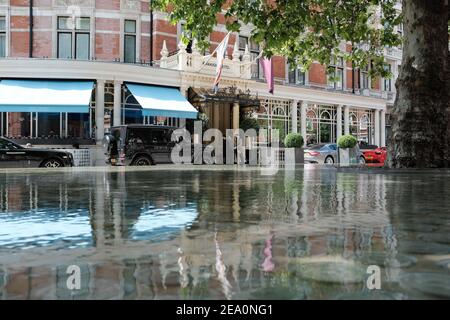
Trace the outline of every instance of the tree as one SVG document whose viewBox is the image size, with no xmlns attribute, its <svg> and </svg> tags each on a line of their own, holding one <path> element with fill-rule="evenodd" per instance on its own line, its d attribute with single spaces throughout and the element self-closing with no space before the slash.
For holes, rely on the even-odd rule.
<svg viewBox="0 0 450 320">
<path fill-rule="evenodd" d="M 217 15 L 223 13 L 228 31 L 238 32 L 245 25 L 253 26 L 252 39 L 263 47 L 265 56 L 280 55 L 286 57 L 293 68 L 298 65 L 305 70 L 315 61 L 328 66 L 339 57 L 348 62 L 352 62 L 355 68 L 364 68 L 370 65 L 370 76 L 380 75 L 386 77 L 390 75 L 386 68 L 383 53 L 386 46 L 396 46 L 400 44 L 400 39 L 394 28 L 402 20 L 395 8 L 396 0 L 306 0 L 302 1 L 282 0 L 153 0 L 154 7 L 168 12 L 170 21 L 176 23 L 183 21 L 186 34 L 183 37 L 186 43 L 195 38 L 200 48 L 205 49 L 209 46 L 209 37 L 217 23 Z M 351 53 L 339 49 L 343 42 L 352 45 Z"/>
<path fill-rule="evenodd" d="M 448 84 L 445 79 L 448 72 L 448 0 L 403 0 L 403 14 L 399 14 L 395 8 L 396 0 L 228 0 L 154 0 L 156 7 L 168 11 L 170 20 L 174 23 L 184 21 L 187 32 L 185 40 L 195 38 L 201 47 L 209 45 L 208 38 L 217 22 L 217 15 L 224 13 L 227 29 L 231 31 L 239 31 L 243 25 L 252 25 L 252 37 L 254 41 L 260 43 L 266 56 L 279 55 L 286 57 L 291 66 L 299 65 L 304 71 L 315 61 L 328 66 L 339 57 L 351 63 L 354 68 L 369 68 L 371 77 L 390 77 L 390 73 L 385 66 L 384 51 L 386 47 L 396 47 L 402 43 L 394 29 L 404 18 L 405 44 L 401 74 L 397 84 L 398 93 L 393 111 L 394 122 L 392 139 L 390 145 L 390 165 L 394 167 L 449 166 L 449 151 L 447 130 Z M 341 50 L 342 43 L 351 45 L 351 51 Z"/>
<path fill-rule="evenodd" d="M 450 110 L 449 55 L 449 7 L 446 0 L 427 1 L 423 0 L 403 0 L 404 27 L 405 37 L 403 49 L 403 59 L 400 74 L 396 84 L 397 90 L 397 95 L 393 111 L 393 122 L 392 135 L 389 147 L 389 160 L 390 166 L 399 168 L 406 167 L 450 167 L 450 131 L 448 110 Z"/>
</svg>

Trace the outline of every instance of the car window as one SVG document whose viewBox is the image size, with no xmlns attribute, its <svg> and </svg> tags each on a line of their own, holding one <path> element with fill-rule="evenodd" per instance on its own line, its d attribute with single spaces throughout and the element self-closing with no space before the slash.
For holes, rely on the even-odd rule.
<svg viewBox="0 0 450 320">
<path fill-rule="evenodd" d="M 0 149 L 7 149 L 7 146 L 8 142 L 4 140 L 0 139 Z"/>
<path fill-rule="evenodd" d="M 320 150 L 326 146 L 322 144 L 319 145 L 314 145 L 308 148 L 308 149 L 313 150 Z"/>
<path fill-rule="evenodd" d="M 0 139 L 0 149 L 20 149 L 20 147 L 11 142 L 6 140 Z"/>
<path fill-rule="evenodd" d="M 335 151 L 337 150 L 337 146 L 335 144 L 331 144 L 327 146 L 329 147 L 328 148 Z"/>
<path fill-rule="evenodd" d="M 128 136 L 128 141 L 132 141 L 132 139 L 134 143 L 142 143 L 147 145 L 152 143 L 151 135 L 150 130 L 143 128 L 132 128 L 134 129 L 129 129 Z"/>
<path fill-rule="evenodd" d="M 162 144 L 167 144 L 169 141 L 168 137 L 167 130 L 153 130 L 152 133 L 152 139 L 153 143 Z"/>
</svg>

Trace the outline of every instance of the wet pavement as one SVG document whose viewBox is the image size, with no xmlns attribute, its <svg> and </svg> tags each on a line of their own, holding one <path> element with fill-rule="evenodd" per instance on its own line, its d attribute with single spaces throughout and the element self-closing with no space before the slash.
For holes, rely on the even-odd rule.
<svg viewBox="0 0 450 320">
<path fill-rule="evenodd" d="M 148 169 L 114 168 L 95 168 L 8 170 L 0 170 L 0 298 L 7 299 L 421 299 L 450 298 L 450 171 L 388 171 L 381 169 L 356 170 L 307 165 L 296 170 L 281 170 L 274 175 L 267 175 L 256 169 L 238 169 L 234 167 L 181 167 L 159 166 Z M 81 290 L 69 290 L 67 286 L 67 267 L 76 264 L 81 270 Z M 369 290 L 367 286 L 367 268 L 374 265 L 381 269 L 381 290 Z"/>
</svg>

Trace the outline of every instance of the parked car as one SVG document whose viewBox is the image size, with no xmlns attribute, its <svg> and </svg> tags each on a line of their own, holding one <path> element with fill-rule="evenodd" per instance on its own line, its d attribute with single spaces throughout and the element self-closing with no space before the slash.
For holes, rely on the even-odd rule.
<svg viewBox="0 0 450 320">
<path fill-rule="evenodd" d="M 304 155 L 305 163 L 319 163 L 332 164 L 338 162 L 337 148 L 337 144 L 315 144 L 317 145 L 312 145 L 304 149 Z"/>
<path fill-rule="evenodd" d="M 304 151 L 305 163 L 333 164 L 339 162 L 338 153 L 338 148 L 337 144 L 329 143 L 331 144 L 319 144 L 308 146 Z M 365 159 L 364 154 L 360 153 L 359 161 L 361 164 L 365 163 Z"/>
<path fill-rule="evenodd" d="M 367 163 L 379 163 L 384 164 L 387 158 L 387 151 L 386 147 L 377 148 L 373 149 L 362 150 L 363 153 Z"/>
<path fill-rule="evenodd" d="M 0 137 L 0 168 L 7 168 L 38 167 L 54 168 L 63 167 L 72 167 L 74 164 L 72 153 L 54 150 L 29 148 L 25 148 L 5 138 Z"/>
<path fill-rule="evenodd" d="M 171 139 L 172 132 L 175 128 L 171 127 L 150 125 L 125 125 L 112 128 L 110 134 L 106 135 L 103 141 L 103 145 L 105 150 L 106 162 L 114 166 L 148 166 L 163 163 L 171 163 L 171 152 L 175 144 Z"/>
</svg>

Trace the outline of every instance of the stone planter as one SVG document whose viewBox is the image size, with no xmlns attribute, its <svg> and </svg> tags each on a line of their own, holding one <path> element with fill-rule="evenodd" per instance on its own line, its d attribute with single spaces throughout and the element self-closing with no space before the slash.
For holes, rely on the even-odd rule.
<svg viewBox="0 0 450 320">
<path fill-rule="evenodd" d="M 304 164 L 304 149 L 302 148 L 285 148 L 285 164 L 287 165 L 291 165 Z"/>
<path fill-rule="evenodd" d="M 349 148 L 345 149 L 339 148 L 339 164 L 342 166 L 358 165 L 359 163 L 359 151 L 357 147 L 353 147 L 355 148 Z"/>
</svg>

